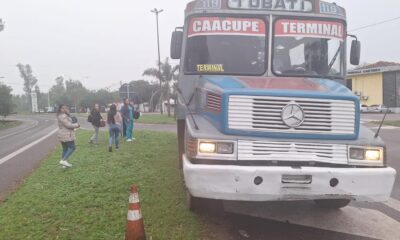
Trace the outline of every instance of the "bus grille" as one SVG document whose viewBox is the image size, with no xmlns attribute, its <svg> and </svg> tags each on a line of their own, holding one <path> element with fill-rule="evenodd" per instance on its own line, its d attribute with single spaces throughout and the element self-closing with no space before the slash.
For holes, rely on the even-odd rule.
<svg viewBox="0 0 400 240">
<path fill-rule="evenodd" d="M 290 161 L 294 162 L 311 161 L 325 163 L 344 164 L 348 164 L 348 151 L 346 145 L 323 144 L 315 143 L 282 142 L 252 141 L 238 141 L 238 161 Z"/>
<path fill-rule="evenodd" d="M 263 96 L 239 96 L 231 95 L 229 99 L 228 119 L 229 129 L 234 130 L 265 132 L 296 133 L 315 134 L 335 134 L 340 135 L 355 134 L 356 113 L 355 102 L 351 101 L 341 100 L 309 99 L 305 98 L 290 98 Z M 303 109 L 305 116 L 304 121 L 300 126 L 293 128 L 287 126 L 282 119 L 282 111 L 288 104 L 294 104 L 298 105 Z"/>
</svg>

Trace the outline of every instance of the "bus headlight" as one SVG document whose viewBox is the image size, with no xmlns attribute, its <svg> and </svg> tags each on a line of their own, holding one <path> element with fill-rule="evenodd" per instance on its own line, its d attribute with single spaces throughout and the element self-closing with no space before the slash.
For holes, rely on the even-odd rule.
<svg viewBox="0 0 400 240">
<path fill-rule="evenodd" d="M 199 147 L 199 151 L 200 153 L 204 153 L 209 154 L 216 153 L 216 149 L 217 149 L 216 143 L 204 142 L 200 142 Z"/>
<path fill-rule="evenodd" d="M 368 161 L 379 161 L 381 158 L 381 151 L 379 150 L 366 150 L 365 153 L 365 159 Z"/>
<path fill-rule="evenodd" d="M 384 164 L 384 148 L 374 147 L 361 147 L 351 146 L 353 147 L 349 147 L 349 163 L 355 164 L 358 165 L 372 165 L 383 166 Z"/>
</svg>

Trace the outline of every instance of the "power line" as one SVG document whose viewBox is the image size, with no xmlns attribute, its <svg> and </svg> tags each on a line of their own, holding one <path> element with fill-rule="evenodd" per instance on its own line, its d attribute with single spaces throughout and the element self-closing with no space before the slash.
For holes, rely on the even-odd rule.
<svg viewBox="0 0 400 240">
<path fill-rule="evenodd" d="M 372 27 L 379 25 L 386 24 L 384 23 L 392 22 L 398 20 L 400 20 L 400 17 L 395 17 L 397 18 L 394 18 L 386 20 L 372 24 L 371 24 L 364 26 L 353 29 L 348 32 L 352 32 L 361 30 Z"/>
</svg>

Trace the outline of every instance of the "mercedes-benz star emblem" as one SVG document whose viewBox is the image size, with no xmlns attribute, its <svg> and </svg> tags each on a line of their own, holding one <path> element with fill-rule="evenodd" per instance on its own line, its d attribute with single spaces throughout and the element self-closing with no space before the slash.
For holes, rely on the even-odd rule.
<svg viewBox="0 0 400 240">
<path fill-rule="evenodd" d="M 297 104 L 289 104 L 283 109 L 282 114 L 282 119 L 285 124 L 289 127 L 291 128 L 295 128 L 301 126 L 303 123 L 305 119 L 305 114 L 302 108 Z"/>
</svg>

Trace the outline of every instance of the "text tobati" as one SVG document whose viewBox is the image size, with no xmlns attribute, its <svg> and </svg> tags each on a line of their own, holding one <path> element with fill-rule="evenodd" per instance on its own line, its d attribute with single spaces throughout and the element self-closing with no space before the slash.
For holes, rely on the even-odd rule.
<svg viewBox="0 0 400 240">
<path fill-rule="evenodd" d="M 280 24 L 281 24 L 283 29 L 282 29 L 284 34 L 297 34 L 318 35 L 329 36 L 333 37 L 342 38 L 344 37 L 343 27 L 342 26 L 337 24 L 321 23 L 315 23 L 293 22 L 287 22 L 281 21 Z"/>
<path fill-rule="evenodd" d="M 195 20 L 193 23 L 193 32 L 197 33 L 200 32 L 218 32 L 222 31 L 229 32 L 251 32 L 256 33 L 260 32 L 260 25 L 259 27 L 260 22 L 258 21 L 242 20 L 226 20 L 215 19 L 211 20 Z"/>
</svg>

